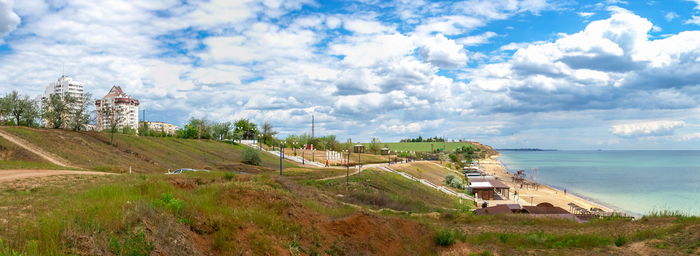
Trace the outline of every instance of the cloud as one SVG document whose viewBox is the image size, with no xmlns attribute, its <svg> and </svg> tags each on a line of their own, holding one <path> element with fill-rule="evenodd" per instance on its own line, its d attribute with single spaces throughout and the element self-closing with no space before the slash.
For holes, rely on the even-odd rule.
<svg viewBox="0 0 700 256">
<path fill-rule="evenodd" d="M 483 44 L 488 43 L 490 39 L 498 35 L 497 33 L 490 31 L 488 31 L 481 34 L 477 35 L 460 38 L 456 40 L 456 42 L 462 45 L 467 46 L 474 46 Z"/>
<path fill-rule="evenodd" d="M 685 126 L 685 122 L 681 121 L 676 121 L 662 120 L 660 121 L 650 121 L 630 123 L 623 124 L 619 124 L 611 126 L 610 131 L 613 134 L 622 137 L 635 137 L 656 136 L 671 135 L 675 129 Z"/>
<path fill-rule="evenodd" d="M 663 39 L 649 40 L 649 33 L 653 28 L 653 23 L 622 8 L 611 8 L 611 18 L 590 22 L 583 31 L 563 36 L 552 42 L 503 45 L 501 50 L 517 50 L 507 62 L 487 64 L 468 71 L 463 76 L 475 91 L 482 90 L 491 94 L 490 98 L 482 97 L 475 99 L 479 104 L 492 112 L 518 112 L 596 109 L 637 108 L 649 109 L 656 108 L 686 108 L 697 102 L 693 93 L 681 88 L 691 88 L 698 85 L 700 65 L 696 60 L 700 50 L 700 45 L 692 42 L 700 41 L 700 31 L 686 31 Z M 646 93 L 665 93 L 675 97 L 655 102 L 636 98 Z M 674 99 L 679 99 L 678 104 L 670 103 Z"/>
<path fill-rule="evenodd" d="M 585 18 L 588 18 L 596 14 L 593 12 L 577 12 L 578 15 Z"/>
<path fill-rule="evenodd" d="M 446 38 L 443 34 L 438 34 L 433 37 L 426 38 L 420 41 L 421 46 L 420 51 L 421 56 L 427 61 L 441 68 L 457 68 L 465 65 L 468 59 L 465 51 L 462 45 L 458 44 L 453 40 Z"/>
<path fill-rule="evenodd" d="M 683 23 L 686 24 L 690 24 L 699 25 L 700 27 L 700 16 L 696 16 L 694 15 L 691 17 L 692 18 L 687 20 Z"/>
<path fill-rule="evenodd" d="M 11 32 L 15 30 L 20 23 L 21 19 L 13 10 L 13 0 L 0 0 L 0 44 L 3 44 L 2 38 L 7 35 Z"/>
<path fill-rule="evenodd" d="M 680 17 L 679 16 L 677 13 L 673 12 L 667 12 L 664 17 L 667 21 L 671 21 L 676 18 Z"/>
</svg>

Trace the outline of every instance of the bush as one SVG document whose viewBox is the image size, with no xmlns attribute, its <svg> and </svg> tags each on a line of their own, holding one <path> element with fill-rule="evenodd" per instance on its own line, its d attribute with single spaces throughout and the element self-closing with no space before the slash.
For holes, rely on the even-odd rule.
<svg viewBox="0 0 700 256">
<path fill-rule="evenodd" d="M 255 149 L 249 148 L 244 151 L 242 156 L 243 160 L 242 162 L 247 164 L 254 165 L 260 165 L 261 163 L 261 159 L 258 152 Z"/>
<path fill-rule="evenodd" d="M 445 183 L 449 185 L 450 183 L 451 185 L 452 179 L 453 181 L 456 177 L 454 175 L 450 174 L 449 176 L 448 174 L 445 178 Z"/>
<path fill-rule="evenodd" d="M 438 231 L 434 238 L 436 244 L 440 246 L 450 246 L 456 243 L 456 237 L 454 233 L 449 230 L 441 230 L 439 231 Z"/>
<path fill-rule="evenodd" d="M 626 240 L 625 237 L 621 237 L 623 236 L 616 238 L 614 242 L 616 246 L 620 247 L 621 246 L 625 245 L 626 244 Z"/>
</svg>

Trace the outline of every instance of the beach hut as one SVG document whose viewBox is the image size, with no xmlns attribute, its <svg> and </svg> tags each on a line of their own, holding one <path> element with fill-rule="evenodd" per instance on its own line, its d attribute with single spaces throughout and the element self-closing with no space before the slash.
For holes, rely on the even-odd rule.
<svg viewBox="0 0 700 256">
<path fill-rule="evenodd" d="M 487 177 L 473 178 L 469 178 L 470 183 L 469 188 L 472 192 L 480 198 L 486 200 L 494 200 L 498 194 L 502 199 L 509 199 L 509 191 L 510 187 L 498 180 L 493 177 L 485 176 Z"/>
<path fill-rule="evenodd" d="M 358 144 L 353 146 L 353 152 L 356 153 L 365 153 L 365 146 L 361 144 Z"/>
<path fill-rule="evenodd" d="M 380 153 L 381 151 L 381 155 L 389 155 L 390 153 L 390 149 L 387 147 L 383 147 L 382 149 L 381 147 Z"/>
</svg>

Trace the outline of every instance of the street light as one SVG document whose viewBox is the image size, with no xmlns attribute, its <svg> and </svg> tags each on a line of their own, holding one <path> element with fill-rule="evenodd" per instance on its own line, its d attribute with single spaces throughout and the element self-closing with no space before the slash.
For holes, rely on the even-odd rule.
<svg viewBox="0 0 700 256">
<path fill-rule="evenodd" d="M 280 143 L 280 176 L 282 176 L 283 165 L 284 151 L 283 152 L 284 147 L 282 143 Z"/>
<path fill-rule="evenodd" d="M 350 156 L 350 152 L 349 150 L 345 150 L 346 154 L 346 185 L 349 185 L 349 164 Z"/>
</svg>

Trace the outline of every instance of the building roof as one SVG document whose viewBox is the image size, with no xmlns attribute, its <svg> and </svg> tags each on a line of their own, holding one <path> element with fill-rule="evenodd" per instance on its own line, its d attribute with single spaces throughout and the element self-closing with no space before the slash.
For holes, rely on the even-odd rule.
<svg viewBox="0 0 700 256">
<path fill-rule="evenodd" d="M 475 184 L 477 188 L 487 188 L 489 187 L 502 189 L 511 188 L 508 186 L 501 181 L 494 179 L 496 178 L 489 176 L 488 176 L 481 178 L 483 177 L 474 178 L 470 177 L 469 180 L 471 184 L 470 187 L 475 188 Z M 490 186 L 486 186 L 486 182 L 488 185 Z"/>
<path fill-rule="evenodd" d="M 513 213 L 511 209 L 508 205 L 505 205 L 501 204 L 503 205 L 499 205 L 488 207 L 482 208 L 474 210 L 473 213 L 478 215 L 499 214 L 509 214 Z"/>
<path fill-rule="evenodd" d="M 470 183 L 469 187 L 474 188 L 494 188 L 492 184 L 489 182 L 471 182 L 471 185 Z"/>
<path fill-rule="evenodd" d="M 554 207 L 534 206 L 522 206 L 523 210 L 530 214 L 570 214 L 569 212 L 562 208 L 558 207 Z"/>
</svg>

